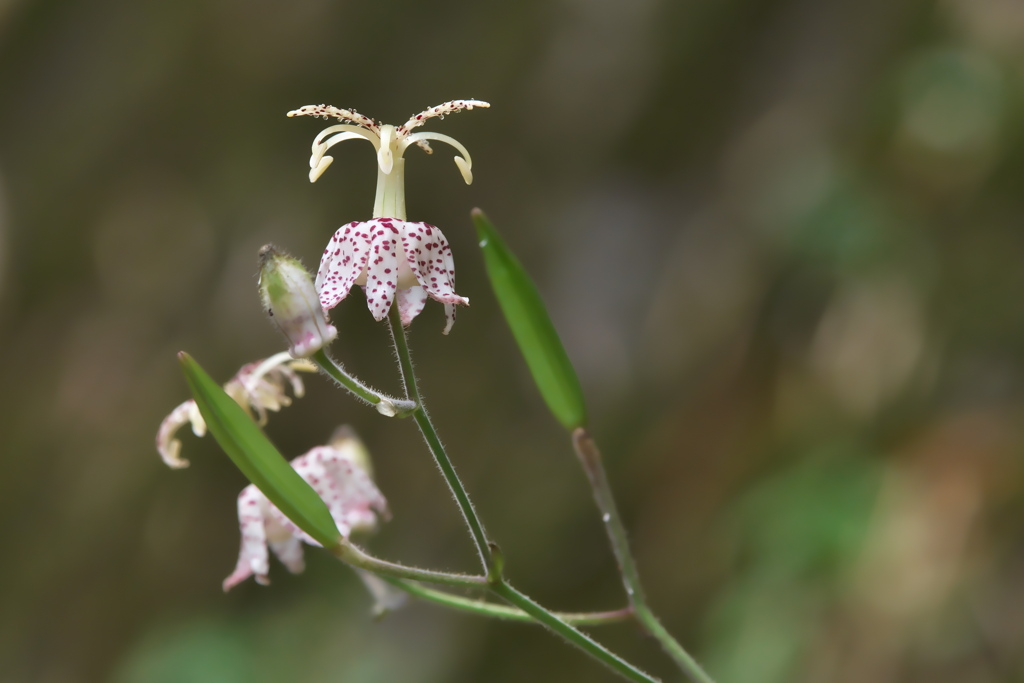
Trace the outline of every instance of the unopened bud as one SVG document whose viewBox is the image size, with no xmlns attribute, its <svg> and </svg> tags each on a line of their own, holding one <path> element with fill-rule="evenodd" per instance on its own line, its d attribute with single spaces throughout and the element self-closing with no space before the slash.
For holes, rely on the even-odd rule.
<svg viewBox="0 0 1024 683">
<path fill-rule="evenodd" d="M 343 425 L 335 429 L 327 445 L 344 455 L 373 478 L 373 468 L 368 449 L 350 425 Z"/>
<path fill-rule="evenodd" d="M 337 336 L 337 330 L 330 324 L 322 307 L 311 277 L 299 261 L 279 251 L 272 245 L 266 245 L 259 251 L 260 272 L 259 287 L 264 309 L 290 343 L 289 353 L 296 358 L 308 357 L 333 341 Z"/>
</svg>

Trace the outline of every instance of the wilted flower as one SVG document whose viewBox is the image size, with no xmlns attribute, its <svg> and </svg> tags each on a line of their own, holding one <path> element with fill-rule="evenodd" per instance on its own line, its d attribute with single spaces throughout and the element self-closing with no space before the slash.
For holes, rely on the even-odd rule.
<svg viewBox="0 0 1024 683">
<path fill-rule="evenodd" d="M 263 360 L 248 364 L 242 367 L 235 376 L 224 385 L 224 391 L 262 425 L 266 423 L 268 411 L 276 411 L 291 404 L 291 399 L 286 392 L 286 387 L 290 385 L 295 396 L 300 398 L 304 392 L 304 386 L 296 371 L 314 372 L 317 368 L 310 361 L 292 358 L 287 352 L 282 352 Z M 178 429 L 190 422 L 194 433 L 201 437 L 206 433 L 206 425 L 194 400 L 190 399 L 177 407 L 162 421 L 156 439 L 157 449 L 165 463 L 172 468 L 183 468 L 189 465 L 189 461 L 180 457 L 181 442 L 174 437 Z"/>
<path fill-rule="evenodd" d="M 370 311 L 379 322 L 397 299 L 403 325 L 408 325 L 422 309 L 428 296 L 445 304 L 447 323 L 443 333 L 448 334 L 454 322 L 456 305 L 468 305 L 468 299 L 455 294 L 453 260 L 448 242 L 438 228 L 424 223 L 413 223 L 406 220 L 404 181 L 404 153 L 413 143 L 431 154 L 430 140 L 447 143 L 461 153 L 453 158 L 466 183 L 472 183 L 472 161 L 466 148 L 451 137 L 431 132 L 412 132 L 429 119 L 477 107 L 490 107 L 488 103 L 475 100 L 454 100 L 421 112 L 401 126 L 381 124 L 357 112 L 326 105 L 311 105 L 289 112 L 289 116 L 316 116 L 331 117 L 347 122 L 328 127 L 317 135 L 312 146 L 309 178 L 314 183 L 334 159 L 325 154 L 330 147 L 344 140 L 365 138 L 377 149 L 378 180 L 372 221 L 348 223 L 337 231 L 324 251 L 316 279 L 316 286 L 323 308 L 329 310 L 345 298 L 353 284 L 364 286 Z"/>
<path fill-rule="evenodd" d="M 289 353 L 295 358 L 307 357 L 329 344 L 337 337 L 337 330 L 330 324 L 321 305 L 311 277 L 299 261 L 279 251 L 272 245 L 266 245 L 259 252 L 260 271 L 259 284 L 261 298 L 265 310 L 290 343 Z"/>
<path fill-rule="evenodd" d="M 292 467 L 317 493 L 325 502 L 342 536 L 348 538 L 353 531 L 374 529 L 378 514 L 388 515 L 386 501 L 367 472 L 359 463 L 364 451 L 362 444 L 350 431 L 325 446 L 316 447 L 291 462 Z M 294 524 L 253 485 L 249 485 L 238 497 L 238 513 L 242 539 L 239 557 L 235 571 L 222 582 L 225 592 L 253 574 L 258 583 L 268 585 L 269 560 L 268 547 L 293 574 L 304 570 L 302 542 L 316 546 L 321 545 Z"/>
</svg>

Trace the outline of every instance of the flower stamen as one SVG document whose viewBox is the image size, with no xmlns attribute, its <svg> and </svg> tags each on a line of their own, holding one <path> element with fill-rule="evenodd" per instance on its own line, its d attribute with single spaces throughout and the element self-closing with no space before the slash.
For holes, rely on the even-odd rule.
<svg viewBox="0 0 1024 683">
<path fill-rule="evenodd" d="M 390 174 L 394 166 L 394 155 L 393 144 L 395 136 L 395 128 L 390 125 L 381 126 L 378 150 L 378 163 L 381 170 L 385 175 Z M 399 150 L 399 157 L 401 157 L 401 150 Z"/>
<path fill-rule="evenodd" d="M 350 122 L 374 132 L 379 132 L 379 126 L 374 119 L 358 113 L 354 110 L 343 109 L 324 104 L 318 105 L 307 105 L 291 111 L 286 114 L 290 117 L 305 116 L 320 117 L 327 118 L 331 117 Z"/>
<path fill-rule="evenodd" d="M 473 179 L 471 158 L 465 147 L 449 136 L 429 132 L 411 133 L 432 118 L 442 118 L 448 114 L 476 108 L 489 108 L 489 103 L 477 100 L 452 100 L 420 112 L 398 127 L 382 124 L 353 110 L 337 108 L 329 105 L 307 105 L 288 112 L 288 117 L 305 116 L 335 118 L 347 123 L 329 126 L 317 135 L 312 145 L 309 176 L 311 182 L 315 182 L 333 162 L 333 157 L 325 155 L 329 148 L 342 141 L 363 137 L 370 141 L 376 149 L 379 170 L 377 198 L 373 217 L 390 217 L 404 220 L 404 185 L 399 177 L 404 171 L 401 162 L 408 147 L 414 143 L 429 155 L 433 152 L 428 140 L 444 142 L 456 148 L 461 153 L 453 159 L 465 182 L 470 185 Z"/>
<path fill-rule="evenodd" d="M 433 140 L 446 143 L 453 147 L 463 155 L 461 156 L 455 156 L 454 160 L 461 173 L 466 184 L 471 186 L 473 179 L 472 170 L 471 172 L 472 163 L 470 155 L 468 151 L 463 145 L 453 138 L 449 136 L 432 132 L 420 132 L 408 136 L 406 139 L 408 143 L 419 143 L 422 141 Z"/>
<path fill-rule="evenodd" d="M 422 223 L 409 222 L 406 217 L 404 174 L 404 152 L 414 143 L 430 155 L 433 151 L 429 141 L 443 142 L 457 150 L 454 161 L 466 185 L 473 183 L 472 160 L 467 149 L 455 139 L 437 132 L 411 132 L 433 118 L 442 118 L 447 114 L 491 106 L 480 100 L 452 100 L 420 112 L 398 127 L 382 124 L 349 110 L 322 105 L 308 105 L 289 112 L 289 116 L 314 116 L 333 117 L 347 122 L 330 126 L 319 133 L 313 141 L 309 177 L 311 182 L 316 181 L 334 159 L 325 153 L 333 144 L 363 136 L 373 144 L 377 153 L 377 184 L 371 221 L 355 221 L 338 229 L 322 255 L 315 283 L 322 309 L 329 310 L 345 298 L 353 286 L 363 286 L 371 313 L 379 321 L 385 317 L 393 304 L 397 304 L 403 326 L 408 325 L 420 313 L 428 297 L 445 304 L 446 335 L 454 322 L 456 305 L 468 305 L 468 300 L 454 292 L 454 266 L 448 241 L 437 227 Z"/>
<path fill-rule="evenodd" d="M 310 160 L 310 182 L 315 182 L 330 165 L 333 161 L 333 157 L 325 156 L 326 151 L 333 146 L 345 140 L 363 138 L 367 140 L 377 149 L 380 145 L 378 136 L 362 128 L 348 124 L 338 124 L 325 129 L 318 134 L 314 140 L 312 147 L 312 154 Z M 337 133 L 325 141 L 324 137 L 333 133 Z"/>
<path fill-rule="evenodd" d="M 428 109 L 412 117 L 404 124 L 397 129 L 401 136 L 407 135 L 412 129 L 422 125 L 428 120 L 436 117 L 443 118 L 446 114 L 459 112 L 465 110 L 471 110 L 475 107 L 489 108 L 490 104 L 486 102 L 477 100 L 453 100 Z"/>
</svg>

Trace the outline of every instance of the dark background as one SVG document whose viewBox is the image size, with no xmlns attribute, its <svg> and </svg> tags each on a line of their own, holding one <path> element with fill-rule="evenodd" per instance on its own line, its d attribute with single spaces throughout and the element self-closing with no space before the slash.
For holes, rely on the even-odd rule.
<svg viewBox="0 0 1024 683">
<path fill-rule="evenodd" d="M 722 683 L 1011 681 L 1024 679 L 1024 473 L 1021 462 L 1024 373 L 1024 149 L 1024 5 L 1017 0 L 597 0 L 442 2 L 4 0 L 0 13 L 0 680 L 16 682 L 611 681 L 612 675 L 537 627 L 494 623 L 419 603 L 376 623 L 355 575 L 315 550 L 302 577 L 273 564 L 270 589 L 248 582 L 224 596 L 219 585 L 235 564 L 238 540 L 233 499 L 245 482 L 212 441 L 182 433 L 190 470 L 165 469 L 152 446 L 157 424 L 187 393 L 174 353 L 187 349 L 218 379 L 285 346 L 260 311 L 255 280 L 257 249 L 270 240 L 313 265 L 333 229 L 371 215 L 375 170 L 369 144 L 341 145 L 332 168 L 313 186 L 306 180 L 309 146 L 321 123 L 283 116 L 298 105 L 326 102 L 394 123 L 449 98 L 480 98 L 494 105 L 428 125 L 463 142 L 473 154 L 476 183 L 465 187 L 446 147 L 408 153 L 408 218 L 438 224 L 454 246 L 459 292 L 473 300 L 445 339 L 440 305 L 431 302 L 412 328 L 412 344 L 431 413 L 518 587 L 555 609 L 611 609 L 624 604 L 611 555 L 568 441 L 535 392 L 487 285 L 468 213 L 483 206 L 534 276 L 578 370 L 652 603 L 665 622 Z M 395 517 L 369 544 L 384 557 L 450 570 L 472 570 L 476 560 L 458 514 L 411 422 L 386 420 L 312 376 L 307 396 L 270 420 L 268 434 L 291 457 L 323 442 L 338 424 L 351 423 L 366 440 Z M 332 315 L 340 333 L 334 353 L 369 383 L 397 391 L 387 335 L 356 293 Z M 679 680 L 659 650 L 628 625 L 593 632 L 653 674 Z"/>
</svg>

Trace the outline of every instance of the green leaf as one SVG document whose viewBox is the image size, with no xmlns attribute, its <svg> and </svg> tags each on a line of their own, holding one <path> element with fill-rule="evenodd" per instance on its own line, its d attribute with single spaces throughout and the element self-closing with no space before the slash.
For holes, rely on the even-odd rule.
<svg viewBox="0 0 1024 683">
<path fill-rule="evenodd" d="M 586 411 L 582 390 L 577 376 L 535 286 L 519 262 L 502 240 L 494 226 L 478 208 L 472 214 L 490 281 L 502 311 L 537 386 L 550 410 L 566 429 L 571 430 L 586 425 Z"/>
<path fill-rule="evenodd" d="M 288 463 L 246 412 L 185 352 L 180 352 L 179 358 L 193 396 L 211 434 L 245 476 L 263 492 L 271 502 L 293 522 L 326 548 L 336 548 L 340 534 L 327 506 L 315 492 Z"/>
</svg>

